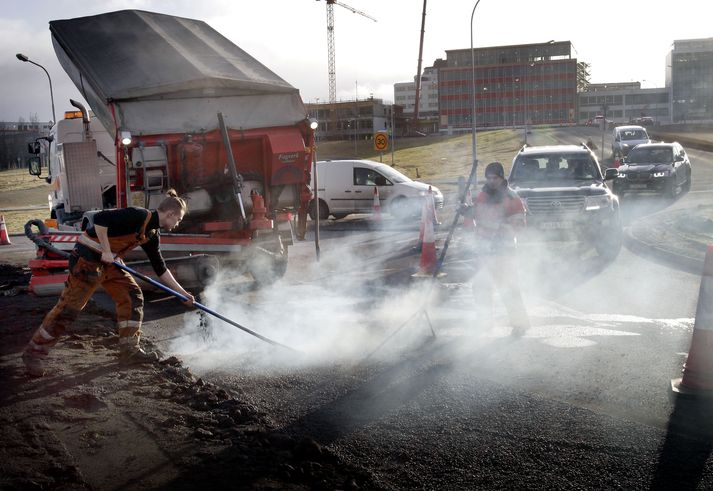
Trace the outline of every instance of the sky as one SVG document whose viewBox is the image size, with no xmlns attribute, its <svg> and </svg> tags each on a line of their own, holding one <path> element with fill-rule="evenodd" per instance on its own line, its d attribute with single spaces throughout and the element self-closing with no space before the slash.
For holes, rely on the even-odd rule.
<svg viewBox="0 0 713 491">
<path fill-rule="evenodd" d="M 48 71 L 52 81 L 56 113 L 71 109 L 69 98 L 84 100 L 57 61 L 51 42 L 49 21 L 79 17 L 126 9 L 137 9 L 203 20 L 298 89 L 305 102 L 325 101 L 328 97 L 326 5 L 322 0 L 93 0 L 4 0 L 0 17 L 0 69 L 2 84 L 0 95 L 0 121 L 15 121 L 37 116 L 41 122 L 52 119 L 50 92 L 47 76 L 39 67 L 17 60 L 15 53 L 23 53 Z M 666 56 L 675 40 L 713 37 L 708 0 L 649 1 L 631 0 L 480 0 L 475 12 L 473 46 L 480 47 L 546 42 L 550 40 L 573 42 L 573 57 L 590 64 L 591 83 L 605 83 L 639 81 L 644 88 L 664 87 Z M 338 0 L 375 18 L 375 22 L 338 5 L 334 5 L 336 60 L 337 98 L 344 101 L 371 96 L 393 102 L 393 83 L 412 81 L 417 69 L 423 4 L 421 0 Z M 446 58 L 446 50 L 470 48 L 471 13 L 476 0 L 431 0 L 427 5 L 422 67 L 431 66 L 436 58 Z"/>
</svg>

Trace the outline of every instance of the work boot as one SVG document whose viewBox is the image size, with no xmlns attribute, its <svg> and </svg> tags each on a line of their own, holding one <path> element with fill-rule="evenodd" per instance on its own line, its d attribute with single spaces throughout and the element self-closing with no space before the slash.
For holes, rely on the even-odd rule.
<svg viewBox="0 0 713 491">
<path fill-rule="evenodd" d="M 45 371 L 41 357 L 31 351 L 25 350 L 22 355 L 22 359 L 25 365 L 26 369 L 28 375 L 32 377 L 44 377 Z"/>
<path fill-rule="evenodd" d="M 148 363 L 154 363 L 159 361 L 159 355 L 155 352 L 147 352 L 137 346 L 128 346 L 120 348 L 119 358 L 119 362 L 124 365 Z"/>
</svg>

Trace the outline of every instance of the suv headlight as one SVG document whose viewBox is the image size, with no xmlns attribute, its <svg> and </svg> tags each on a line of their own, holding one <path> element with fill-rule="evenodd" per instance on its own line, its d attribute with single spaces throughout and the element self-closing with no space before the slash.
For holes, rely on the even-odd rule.
<svg viewBox="0 0 713 491">
<path fill-rule="evenodd" d="M 653 175 L 654 178 L 666 177 L 667 173 L 666 171 L 661 171 L 659 172 L 654 172 Z"/>
<path fill-rule="evenodd" d="M 585 199 L 585 211 L 592 211 L 607 208 L 611 208 L 612 202 L 612 198 L 608 195 L 598 195 L 594 196 L 587 196 Z"/>
</svg>

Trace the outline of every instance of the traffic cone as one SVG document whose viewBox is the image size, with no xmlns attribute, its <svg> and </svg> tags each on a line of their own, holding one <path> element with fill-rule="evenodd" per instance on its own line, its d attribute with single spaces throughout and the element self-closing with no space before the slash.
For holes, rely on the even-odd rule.
<svg viewBox="0 0 713 491">
<path fill-rule="evenodd" d="M 464 217 L 463 228 L 466 229 L 475 229 L 475 219 L 472 217 Z M 474 206 L 473 205 L 472 196 L 471 190 L 469 188 L 466 193 L 464 204 L 470 207 Z"/>
<path fill-rule="evenodd" d="M 11 245 L 11 241 L 10 241 L 4 217 L 4 215 L 0 215 L 0 245 Z"/>
<path fill-rule="evenodd" d="M 373 205 L 373 219 L 376 221 L 381 221 L 382 217 L 381 216 L 381 210 L 379 194 L 377 186 L 374 186 Z"/>
<path fill-rule="evenodd" d="M 416 277 L 432 277 L 436 271 L 438 262 L 436 253 L 435 234 L 434 230 L 435 210 L 429 203 L 429 199 L 424 206 L 426 212 L 422 214 L 422 218 L 423 235 L 421 247 L 421 254 L 419 264 L 419 271 L 411 276 Z M 444 273 L 439 273 L 438 276 L 444 276 Z"/>
<path fill-rule="evenodd" d="M 683 377 L 671 380 L 671 389 L 675 393 L 687 396 L 713 396 L 713 245 L 709 245 L 706 253 L 698 300 L 691 345 L 688 356 L 683 368 Z"/>
<path fill-rule="evenodd" d="M 415 248 L 418 251 L 422 251 L 422 247 L 424 238 L 425 224 L 430 218 L 430 206 L 431 200 L 427 199 L 423 199 L 421 218 L 419 229 L 419 235 L 418 242 Z"/>
</svg>

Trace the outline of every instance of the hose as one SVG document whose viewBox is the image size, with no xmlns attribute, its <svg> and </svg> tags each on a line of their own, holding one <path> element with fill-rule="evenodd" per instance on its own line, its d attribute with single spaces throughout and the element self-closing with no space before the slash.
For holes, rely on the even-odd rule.
<svg viewBox="0 0 713 491">
<path fill-rule="evenodd" d="M 49 233 L 49 229 L 42 220 L 36 219 L 32 219 L 27 222 L 24 227 L 24 233 L 29 239 L 39 247 L 44 248 L 64 258 L 69 258 L 70 254 L 55 247 L 51 243 L 35 234 L 32 230 L 33 225 L 37 227 L 40 235 L 46 235 Z"/>
</svg>

